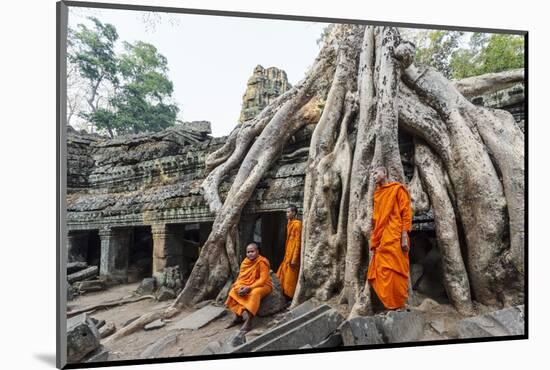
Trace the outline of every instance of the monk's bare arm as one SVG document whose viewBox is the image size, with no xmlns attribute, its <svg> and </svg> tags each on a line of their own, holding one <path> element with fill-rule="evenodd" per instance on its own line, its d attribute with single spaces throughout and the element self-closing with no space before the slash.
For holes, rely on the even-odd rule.
<svg viewBox="0 0 550 370">
<path fill-rule="evenodd" d="M 397 195 L 402 222 L 401 245 L 402 250 L 406 252 L 409 250 L 408 239 L 408 235 L 407 233 L 411 231 L 412 227 L 412 212 L 410 199 L 406 191 L 400 188 Z"/>
</svg>

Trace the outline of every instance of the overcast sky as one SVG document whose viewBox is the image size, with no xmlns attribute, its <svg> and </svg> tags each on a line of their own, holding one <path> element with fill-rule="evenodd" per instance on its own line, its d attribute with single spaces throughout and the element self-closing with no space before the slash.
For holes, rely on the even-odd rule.
<svg viewBox="0 0 550 370">
<path fill-rule="evenodd" d="M 169 77 L 174 83 L 173 98 L 180 108 L 179 118 L 186 121 L 199 120 L 211 121 L 214 136 L 227 135 L 237 123 L 241 107 L 242 99 L 248 79 L 252 74 L 255 66 L 259 64 L 266 68 L 274 66 L 286 71 L 289 81 L 293 85 L 302 79 L 317 55 L 319 48 L 316 42 L 326 24 L 320 23 L 198 15 L 172 14 L 152 18 L 157 20 L 154 28 L 148 27 L 149 22 L 143 22 L 148 17 L 142 12 L 123 10 L 70 8 L 69 17 L 69 27 L 75 28 L 78 23 L 90 24 L 86 18 L 91 15 L 97 17 L 101 22 L 114 24 L 119 35 L 118 46 L 122 52 L 122 41 L 134 42 L 140 40 L 153 44 L 168 61 Z"/>
</svg>

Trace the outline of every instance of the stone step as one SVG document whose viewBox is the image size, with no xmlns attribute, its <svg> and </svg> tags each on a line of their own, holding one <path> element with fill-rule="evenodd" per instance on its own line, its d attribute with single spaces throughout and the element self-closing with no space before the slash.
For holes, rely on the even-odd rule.
<svg viewBox="0 0 550 370">
<path fill-rule="evenodd" d="M 315 346 L 329 337 L 332 333 L 336 331 L 339 325 L 344 321 L 344 317 L 334 309 L 327 305 L 322 305 L 298 317 L 268 331 L 249 342 L 236 348 L 231 352 L 235 353 L 269 351 L 275 351 L 300 348 L 307 345 Z"/>
</svg>

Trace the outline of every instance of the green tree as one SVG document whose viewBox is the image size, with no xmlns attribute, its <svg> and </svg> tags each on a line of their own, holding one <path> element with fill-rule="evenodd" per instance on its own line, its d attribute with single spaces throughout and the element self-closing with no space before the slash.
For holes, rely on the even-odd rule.
<svg viewBox="0 0 550 370">
<path fill-rule="evenodd" d="M 476 33 L 471 36 L 468 48 L 456 50 L 451 57 L 452 78 L 457 79 L 488 73 L 500 72 L 506 70 L 524 67 L 524 40 L 523 36 L 503 34 L 488 34 Z"/>
<path fill-rule="evenodd" d="M 85 118 L 99 129 L 106 130 L 111 137 L 119 134 L 158 131 L 174 124 L 179 108 L 170 101 L 174 86 L 168 77 L 167 59 L 157 51 L 153 45 L 140 41 L 133 43 L 124 43 L 125 52 L 118 57 L 114 50 L 118 35 L 114 26 L 109 24 L 104 24 L 96 18 L 90 17 L 94 25 L 93 30 L 80 23 L 77 30 L 69 30 L 68 62 L 76 65 L 80 75 L 86 82 L 88 89 L 87 99 L 89 110 L 79 112 L 79 116 Z M 100 95 L 100 86 L 107 88 L 108 93 Z"/>
<path fill-rule="evenodd" d="M 110 132 L 115 131 L 119 134 L 153 131 L 159 131 L 174 124 L 179 109 L 176 105 L 169 102 L 173 89 L 173 84 L 167 76 L 167 59 L 159 53 L 153 45 L 139 41 L 134 44 L 125 43 L 126 52 L 119 59 L 118 65 L 122 83 L 110 101 L 113 110 L 101 109 L 89 117 L 97 126 Z"/>
<path fill-rule="evenodd" d="M 77 67 L 80 75 L 86 82 L 88 86 L 88 92 L 86 100 L 90 110 L 92 113 L 98 111 L 100 97 L 99 90 L 102 84 L 112 84 L 116 85 L 118 83 L 117 70 L 117 59 L 114 50 L 114 45 L 118 38 L 118 35 L 114 26 L 110 24 L 104 24 L 95 17 L 88 18 L 93 22 L 95 28 L 91 29 L 83 24 L 79 24 L 76 30 L 69 30 L 68 35 L 69 52 L 68 53 L 68 61 Z"/>
</svg>

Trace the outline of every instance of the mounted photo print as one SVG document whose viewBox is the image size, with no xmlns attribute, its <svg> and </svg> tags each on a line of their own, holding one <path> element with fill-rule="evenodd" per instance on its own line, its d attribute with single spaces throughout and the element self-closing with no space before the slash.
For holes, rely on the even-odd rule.
<svg viewBox="0 0 550 370">
<path fill-rule="evenodd" d="M 384 348 L 527 338 L 526 149 L 527 121 L 527 31 L 389 23 L 381 20 L 325 18 L 66 1 L 58 3 L 58 284 L 57 367 L 74 368 Z"/>
</svg>

